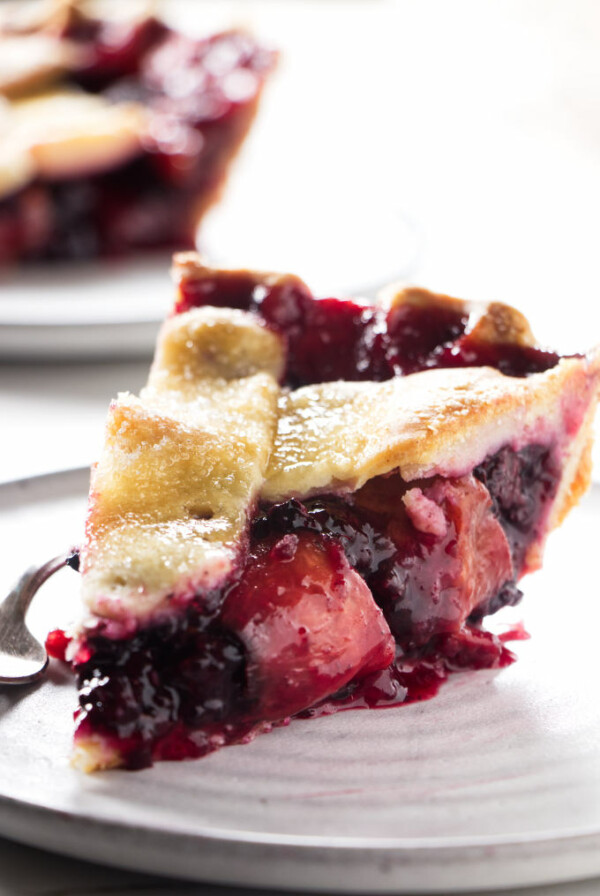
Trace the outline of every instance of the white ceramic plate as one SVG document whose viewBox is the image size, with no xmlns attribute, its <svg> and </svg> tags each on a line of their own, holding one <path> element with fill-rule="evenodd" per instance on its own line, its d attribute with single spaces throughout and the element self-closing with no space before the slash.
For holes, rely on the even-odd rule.
<svg viewBox="0 0 600 896">
<path fill-rule="evenodd" d="M 245 746 L 230 747 L 197 762 L 165 764 L 139 773 L 112 772 L 86 777 L 69 768 L 68 757 L 75 692 L 67 674 L 54 666 L 49 680 L 37 688 L 0 691 L 0 834 L 57 851 L 131 868 L 214 881 L 283 888 L 412 892 L 501 887 L 580 878 L 600 873 L 600 706 L 597 697 L 599 599 L 596 569 L 600 490 L 597 486 L 549 544 L 545 570 L 527 581 L 523 616 L 532 639 L 515 644 L 518 662 L 503 671 L 457 674 L 433 701 L 391 710 L 349 712 L 318 720 L 294 722 Z M 0 486 L 1 587 L 5 590 L 25 565 L 44 560 L 79 539 L 88 474 L 77 470 Z M 76 599 L 77 575 L 65 569 L 43 588 L 30 615 L 38 634 L 70 619 Z"/>
<path fill-rule="evenodd" d="M 172 305 L 173 292 L 169 277 L 170 255 L 162 253 L 159 257 L 126 261 L 44 265 L 27 270 L 17 270 L 0 273 L 0 355 L 4 358 L 46 359 L 53 358 L 81 359 L 148 356 L 154 344 L 159 325 Z"/>
</svg>

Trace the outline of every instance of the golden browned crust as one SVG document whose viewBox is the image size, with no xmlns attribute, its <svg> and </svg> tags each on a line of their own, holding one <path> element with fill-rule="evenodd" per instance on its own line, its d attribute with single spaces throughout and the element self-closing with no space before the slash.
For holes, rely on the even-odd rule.
<svg viewBox="0 0 600 896">
<path fill-rule="evenodd" d="M 47 88 L 67 71 L 84 63 L 85 59 L 77 45 L 61 37 L 63 30 L 76 13 L 79 3 L 75 0 L 30 0 L 24 1 L 2 3 L 0 10 L 0 94 L 13 98 Z"/>
<path fill-rule="evenodd" d="M 24 0 L 7 0 L 0 9 L 0 32 L 15 34 L 25 34 L 39 32 L 59 33 L 69 22 L 79 4 L 78 0 Z"/>
<path fill-rule="evenodd" d="M 209 308 L 172 318 L 163 328 L 149 381 L 139 398 L 122 394 L 110 409 L 105 447 L 92 478 L 86 542 L 82 553 L 83 595 L 92 613 L 116 620 L 150 616 L 172 599 L 183 601 L 222 584 L 232 570 L 246 530 L 247 518 L 263 483 L 276 426 L 277 381 L 282 363 L 279 339 L 241 313 Z M 218 347 L 218 356 L 204 350 L 211 341 Z"/>
<path fill-rule="evenodd" d="M 125 3 L 115 3 L 110 0 L 7 0 L 0 5 L 0 32 L 11 34 L 45 33 L 59 35 L 70 25 L 76 25 L 90 18 L 96 18 L 118 22 L 125 19 L 129 22 L 143 20 L 157 13 L 157 0 L 129 0 Z"/>
<path fill-rule="evenodd" d="M 35 177 L 58 179 L 99 172 L 124 163 L 141 152 L 141 145 L 147 125 L 147 116 L 143 107 L 134 103 L 111 103 L 99 96 L 74 89 L 50 89 L 0 106 L 0 140 L 3 146 L 3 157 L 0 161 L 0 196 L 8 194 Z"/>
<path fill-rule="evenodd" d="M 525 378 L 510 378 L 490 368 L 437 369 L 381 382 L 337 382 L 305 387 L 282 395 L 279 402 L 278 430 L 262 496 L 273 501 L 337 489 L 353 491 L 370 479 L 397 469 L 406 481 L 435 475 L 460 476 L 507 443 L 517 449 L 533 441 L 556 442 L 566 430 L 566 421 L 579 406 L 582 416 L 598 390 L 598 372 L 592 370 L 586 359 L 564 359 L 553 369 Z"/>
<path fill-rule="evenodd" d="M 487 305 L 479 306 L 479 313 L 474 313 L 469 330 L 470 337 L 475 339 L 479 342 L 488 343 L 510 344 L 522 346 L 534 346 L 536 342 L 528 322 L 523 314 L 510 306 L 496 302 L 492 302 Z"/>
</svg>

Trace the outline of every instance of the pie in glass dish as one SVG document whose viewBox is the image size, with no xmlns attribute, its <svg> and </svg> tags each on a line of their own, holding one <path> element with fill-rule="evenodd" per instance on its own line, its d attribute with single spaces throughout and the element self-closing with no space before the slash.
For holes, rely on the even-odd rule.
<svg viewBox="0 0 600 896">
<path fill-rule="evenodd" d="M 199 220 L 218 197 L 231 162 L 240 147 L 256 113 L 264 83 L 275 65 L 275 55 L 244 31 L 228 31 L 199 39 L 174 31 L 136 2 L 111 6 L 79 0 L 41 0 L 37 2 L 1 4 L 0 23 L 0 264 L 22 260 L 88 258 L 159 248 L 193 247 Z"/>
<path fill-rule="evenodd" d="M 176 303 L 160 334 L 147 385 L 138 396 L 121 394 L 110 407 L 103 453 L 93 470 L 81 571 L 87 618 L 68 636 L 58 630 L 48 637 L 49 651 L 71 663 L 79 689 L 74 763 L 85 770 L 121 766 L 138 769 L 159 760 L 199 757 L 227 744 L 245 742 L 295 716 L 314 716 L 352 707 L 389 707 L 433 696 L 450 672 L 501 667 L 514 659 L 502 640 L 485 629 L 485 617 L 520 600 L 519 579 L 540 566 L 544 542 L 589 485 L 591 428 L 600 384 L 600 352 L 563 357 L 537 346 L 525 317 L 503 303 L 474 304 L 421 289 L 389 287 L 377 305 L 350 299 L 317 299 L 297 276 L 208 268 L 194 252 L 175 256 Z"/>
</svg>

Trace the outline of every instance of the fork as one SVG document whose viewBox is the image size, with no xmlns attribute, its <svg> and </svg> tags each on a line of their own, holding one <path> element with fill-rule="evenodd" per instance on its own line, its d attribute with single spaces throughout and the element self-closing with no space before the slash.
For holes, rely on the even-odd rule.
<svg viewBox="0 0 600 896">
<path fill-rule="evenodd" d="M 44 646 L 31 634 L 26 624 L 26 615 L 34 596 L 47 579 L 63 567 L 69 566 L 77 571 L 79 562 L 79 554 L 76 548 L 56 557 L 39 567 L 31 567 L 22 575 L 8 595 L 0 605 L 0 685 L 21 685 L 33 683 L 42 677 L 48 664 L 48 656 Z"/>
</svg>

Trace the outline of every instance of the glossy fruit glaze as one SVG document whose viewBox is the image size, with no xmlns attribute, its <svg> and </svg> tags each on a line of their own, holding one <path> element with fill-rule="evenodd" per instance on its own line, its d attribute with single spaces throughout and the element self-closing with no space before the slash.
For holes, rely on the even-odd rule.
<svg viewBox="0 0 600 896">
<path fill-rule="evenodd" d="M 533 445 L 516 453 L 507 447 L 467 476 L 448 481 L 438 477 L 406 485 L 397 474 L 372 480 L 352 496 L 325 495 L 302 502 L 295 500 L 261 508 L 253 523 L 247 560 L 233 583 L 221 594 L 207 595 L 185 610 L 140 628 L 132 638 L 116 640 L 105 635 L 102 622 L 79 646 L 73 662 L 80 690 L 77 737 L 83 739 L 96 732 L 119 754 L 127 768 L 142 768 L 157 759 L 198 757 L 227 743 L 243 741 L 294 716 L 313 716 L 349 708 L 394 706 L 432 697 L 450 673 L 460 669 L 498 668 L 514 659 L 502 640 L 479 627 L 481 617 L 521 598 L 515 580 L 524 568 L 525 550 L 534 538 L 556 489 L 558 473 L 551 450 Z M 65 635 L 54 632 L 47 641 L 50 654 L 64 659 Z"/>
<path fill-rule="evenodd" d="M 265 284 L 248 272 L 215 272 L 213 276 L 184 280 L 181 284 L 175 310 L 179 313 L 207 304 L 253 311 L 285 339 L 287 352 L 285 383 L 293 387 L 335 380 L 382 380 L 427 369 L 443 367 L 491 366 L 508 375 L 521 376 L 543 371 L 555 365 L 560 357 L 556 353 L 518 344 L 482 342 L 468 332 L 469 318 L 463 307 L 440 303 L 408 303 L 388 310 L 353 299 L 316 298 L 300 280 L 290 277 Z"/>
<path fill-rule="evenodd" d="M 229 163 L 251 124 L 263 83 L 274 64 L 274 54 L 260 47 L 246 32 L 226 32 L 198 41 L 174 32 L 153 18 L 134 24 L 116 24 L 77 15 L 65 27 L 64 36 L 78 44 L 85 54 L 86 65 L 68 74 L 65 81 L 105 95 L 111 101 L 142 101 L 152 117 L 138 156 L 110 170 L 71 179 L 31 184 L 0 202 L 0 263 L 15 258 L 78 258 L 121 254 L 129 249 L 193 247 L 196 222 L 205 208 L 215 199 Z"/>
</svg>

